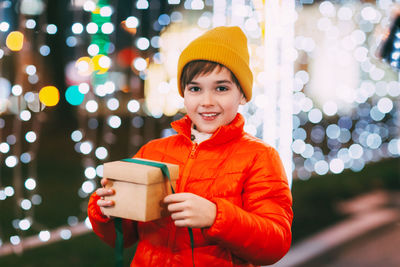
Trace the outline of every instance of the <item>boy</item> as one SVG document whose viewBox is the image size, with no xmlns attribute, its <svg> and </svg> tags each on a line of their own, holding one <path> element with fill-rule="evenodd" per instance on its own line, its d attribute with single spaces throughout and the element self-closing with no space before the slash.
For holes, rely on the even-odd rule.
<svg viewBox="0 0 400 267">
<path fill-rule="evenodd" d="M 292 200 L 283 167 L 278 154 L 273 148 L 243 131 L 244 119 L 237 111 L 240 104 L 244 104 L 251 99 L 253 78 L 249 66 L 249 57 L 246 37 L 239 27 L 217 27 L 207 32 L 190 43 L 182 53 L 178 63 L 178 86 L 180 94 L 184 97 L 184 103 L 187 113 L 185 117 L 172 123 L 172 127 L 177 131 L 176 135 L 151 141 L 140 149 L 136 157 L 171 163 L 179 165 L 180 171 L 176 186 L 176 193 L 165 197 L 164 201 L 167 206 L 171 216 L 145 223 L 123 220 L 124 240 L 126 247 L 139 240 L 136 254 L 130 266 L 192 266 L 192 251 L 189 236 L 186 227 L 192 227 L 194 238 L 194 266 L 249 266 L 271 264 L 279 260 L 288 251 L 291 242 Z M 112 246 L 116 240 L 113 221 L 102 214 L 99 206 L 104 207 L 115 204 L 100 198 L 114 193 L 112 189 L 99 188 L 90 198 L 88 212 L 94 231 L 99 237 Z M 107 184 L 107 179 L 102 178 L 102 185 Z"/>
</svg>

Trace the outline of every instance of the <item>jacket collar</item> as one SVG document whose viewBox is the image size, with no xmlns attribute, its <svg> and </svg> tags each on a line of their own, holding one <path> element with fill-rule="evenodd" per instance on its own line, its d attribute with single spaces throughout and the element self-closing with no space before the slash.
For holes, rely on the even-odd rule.
<svg viewBox="0 0 400 267">
<path fill-rule="evenodd" d="M 239 137 L 243 135 L 244 118 L 239 112 L 230 124 L 219 127 L 213 134 L 210 139 L 207 140 L 201 143 L 205 145 L 207 144 L 210 145 L 216 145 L 225 143 Z M 183 116 L 185 117 L 171 123 L 172 128 L 180 135 L 185 136 L 189 141 L 191 134 L 191 128 L 192 122 L 188 115 Z"/>
</svg>

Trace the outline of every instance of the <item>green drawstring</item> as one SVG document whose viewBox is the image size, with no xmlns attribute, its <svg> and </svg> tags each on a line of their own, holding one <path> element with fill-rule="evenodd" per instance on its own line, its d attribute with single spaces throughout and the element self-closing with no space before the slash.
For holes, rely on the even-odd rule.
<svg viewBox="0 0 400 267">
<path fill-rule="evenodd" d="M 123 267 L 123 242 L 122 218 L 115 218 L 114 221 L 116 234 L 115 253 L 116 263 L 116 267 Z M 150 166 L 156 167 L 160 168 L 164 176 L 168 178 L 173 195 L 176 192 L 173 188 L 171 180 L 169 171 L 167 165 L 162 163 L 154 162 L 147 161 L 134 158 L 129 158 L 127 159 L 122 159 L 121 161 L 129 162 L 134 163 Z M 191 244 L 192 254 L 192 259 L 193 267 L 195 266 L 194 261 L 194 240 L 193 233 L 192 229 L 188 227 L 188 230 Z"/>
<path fill-rule="evenodd" d="M 124 243 L 123 238 L 122 219 L 120 218 L 116 218 L 114 219 L 114 223 L 116 234 L 115 249 L 115 253 L 116 267 L 123 267 L 123 245 Z"/>
</svg>

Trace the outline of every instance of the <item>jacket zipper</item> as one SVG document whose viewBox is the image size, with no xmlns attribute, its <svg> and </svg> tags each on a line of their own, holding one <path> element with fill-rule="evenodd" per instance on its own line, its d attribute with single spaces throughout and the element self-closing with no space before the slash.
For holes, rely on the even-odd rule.
<svg viewBox="0 0 400 267">
<path fill-rule="evenodd" d="M 187 179 L 190 173 L 190 171 L 194 162 L 194 158 L 195 158 L 198 145 L 197 143 L 192 143 L 191 151 L 190 151 L 187 162 L 185 165 L 182 175 L 181 181 L 178 188 L 176 188 L 176 192 L 178 193 L 183 192 L 186 186 Z M 174 248 L 176 236 L 176 227 L 174 227 L 173 226 L 171 236 L 170 234 L 168 238 L 168 242 L 167 246 L 171 248 L 171 250 L 173 246 Z M 171 260 L 171 255 L 167 260 L 168 264 L 170 264 Z"/>
<path fill-rule="evenodd" d="M 179 185 L 178 192 L 183 192 L 185 189 L 188 177 L 192 168 L 193 163 L 196 156 L 196 153 L 198 145 L 197 143 L 193 143 L 191 149 L 187 162 L 185 165 L 182 175 L 182 179 Z"/>
</svg>

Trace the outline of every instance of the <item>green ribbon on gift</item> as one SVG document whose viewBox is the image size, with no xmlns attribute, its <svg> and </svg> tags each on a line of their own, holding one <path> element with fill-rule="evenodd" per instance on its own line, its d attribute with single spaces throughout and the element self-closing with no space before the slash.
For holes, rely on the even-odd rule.
<svg viewBox="0 0 400 267">
<path fill-rule="evenodd" d="M 115 251 L 116 263 L 116 267 L 123 267 L 123 243 L 124 243 L 123 239 L 122 218 L 115 218 L 114 220 L 116 235 Z M 140 164 L 160 168 L 164 176 L 168 178 L 170 184 L 171 190 L 174 195 L 175 191 L 172 184 L 172 183 L 167 165 L 162 163 L 148 161 L 142 160 L 135 158 L 128 158 L 126 159 L 122 159 L 121 161 Z M 188 227 L 188 230 L 191 244 L 192 254 L 192 259 L 193 267 L 195 266 L 194 261 L 194 242 L 193 233 L 192 229 Z"/>
<path fill-rule="evenodd" d="M 114 221 L 114 225 L 116 233 L 115 250 L 115 255 L 116 267 L 123 267 L 123 248 L 124 250 L 123 244 L 124 246 L 123 236 L 122 219 L 120 218 L 115 218 Z"/>
</svg>

